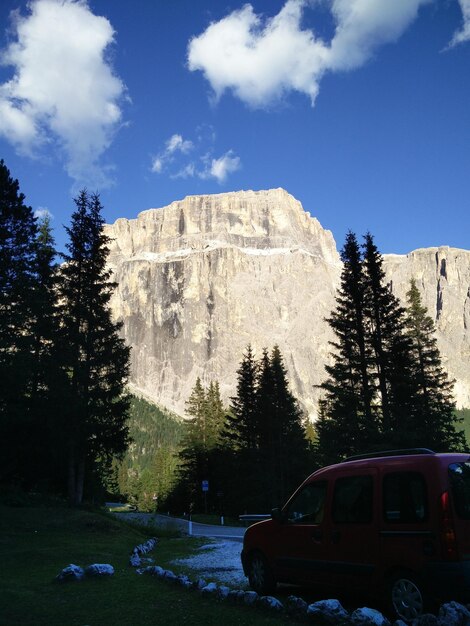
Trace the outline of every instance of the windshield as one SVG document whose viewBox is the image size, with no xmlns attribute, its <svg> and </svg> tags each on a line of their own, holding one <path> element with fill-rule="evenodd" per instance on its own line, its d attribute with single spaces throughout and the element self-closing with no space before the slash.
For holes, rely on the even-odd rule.
<svg viewBox="0 0 470 626">
<path fill-rule="evenodd" d="M 449 465 L 449 473 L 451 482 L 453 497 L 457 514 L 464 519 L 470 519 L 470 462 L 463 463 L 456 463 Z"/>
</svg>

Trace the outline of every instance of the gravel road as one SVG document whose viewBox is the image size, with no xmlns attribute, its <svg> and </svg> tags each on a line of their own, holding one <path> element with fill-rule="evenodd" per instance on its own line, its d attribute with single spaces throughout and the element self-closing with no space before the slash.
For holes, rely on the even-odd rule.
<svg viewBox="0 0 470 626">
<path fill-rule="evenodd" d="M 186 534 L 201 537 L 206 537 L 219 538 L 232 541 L 242 542 L 244 534 L 246 529 L 241 527 L 219 526 L 203 524 L 193 522 L 191 523 L 185 519 L 170 517 L 158 514 L 135 512 L 127 512 L 123 513 L 115 512 L 113 514 L 117 517 L 124 520 L 135 520 L 143 524 L 152 524 L 163 527 L 176 528 Z"/>
</svg>

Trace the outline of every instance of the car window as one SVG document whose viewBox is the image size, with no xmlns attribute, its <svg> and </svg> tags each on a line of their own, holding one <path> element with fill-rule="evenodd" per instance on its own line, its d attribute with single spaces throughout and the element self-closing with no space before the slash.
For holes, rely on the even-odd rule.
<svg viewBox="0 0 470 626">
<path fill-rule="evenodd" d="M 426 486 L 424 477 L 419 472 L 396 472 L 385 475 L 383 479 L 383 514 L 385 522 L 394 523 L 418 523 L 426 520 L 428 516 L 428 510 Z"/>
<path fill-rule="evenodd" d="M 455 506 L 458 516 L 464 519 L 470 519 L 470 462 L 464 463 L 456 463 L 449 465 L 449 475 L 451 480 L 452 490 Z"/>
<path fill-rule="evenodd" d="M 326 482 L 308 483 L 294 498 L 289 504 L 286 510 L 288 522 L 298 524 L 318 524 L 322 522 L 323 518 L 327 484 Z"/>
<path fill-rule="evenodd" d="M 334 491 L 332 511 L 332 518 L 335 523 L 368 523 L 372 521 L 372 515 L 373 507 L 372 503 L 373 493 L 373 480 L 371 475 L 362 475 L 342 478 L 337 479 Z"/>
</svg>

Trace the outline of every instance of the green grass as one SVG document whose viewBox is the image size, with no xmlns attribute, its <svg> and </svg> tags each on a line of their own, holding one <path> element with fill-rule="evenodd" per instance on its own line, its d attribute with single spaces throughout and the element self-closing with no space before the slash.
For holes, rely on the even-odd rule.
<svg viewBox="0 0 470 626">
<path fill-rule="evenodd" d="M 225 625 L 275 626 L 286 623 L 285 619 L 259 610 L 231 605 L 176 587 L 150 576 L 139 576 L 128 564 L 128 556 L 133 547 L 147 538 L 144 533 L 116 520 L 109 515 L 65 508 L 16 508 L 0 506 L 0 625 L 5 626 L 20 624 L 24 626 L 136 626 L 159 623 L 172 626 L 183 624 Z M 115 576 L 108 578 L 87 579 L 81 582 L 57 583 L 54 578 L 67 564 L 74 563 L 83 567 L 95 562 L 110 563 L 115 567 Z M 191 538 L 162 538 L 151 555 L 156 564 L 179 571 L 169 564 L 171 560 L 187 555 L 201 543 Z"/>
</svg>

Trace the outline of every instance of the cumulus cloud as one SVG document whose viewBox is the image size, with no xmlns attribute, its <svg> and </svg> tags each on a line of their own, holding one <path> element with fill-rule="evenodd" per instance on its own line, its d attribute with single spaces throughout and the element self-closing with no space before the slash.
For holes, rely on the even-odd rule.
<svg viewBox="0 0 470 626">
<path fill-rule="evenodd" d="M 212 159 L 208 172 L 207 177 L 213 177 L 220 183 L 224 182 L 229 174 L 238 170 L 241 164 L 239 156 L 234 156 L 233 151 L 230 150 L 222 156 L 217 159 Z"/>
<path fill-rule="evenodd" d="M 66 171 L 77 182 L 103 186 L 110 182 L 106 168 L 99 166 L 100 157 L 109 146 L 121 119 L 120 103 L 125 91 L 124 85 L 114 73 L 105 55 L 114 38 L 113 28 L 107 19 L 93 14 L 85 0 L 33 0 L 28 4 L 29 12 L 27 16 L 12 13 L 13 39 L 0 56 L 1 64 L 13 67 L 14 75 L 10 80 L 0 85 L 0 134 L 16 147 L 19 153 L 31 156 L 58 149 L 64 157 Z"/>
<path fill-rule="evenodd" d="M 188 46 L 188 68 L 192 71 L 200 70 L 209 82 L 217 100 L 226 91 L 230 91 L 252 107 L 264 107 L 277 100 L 290 91 L 295 91 L 306 94 L 314 105 L 322 76 L 327 72 L 350 70 L 363 65 L 374 53 L 377 47 L 397 39 L 417 16 L 419 8 L 431 0 L 331 0 L 331 11 L 336 27 L 331 42 L 325 42 L 311 30 L 301 28 L 304 10 L 312 4 L 311 0 L 288 0 L 275 17 L 264 18 L 256 14 L 252 6 L 248 4 L 217 22 L 213 22 L 201 35 L 192 38 Z"/>
<path fill-rule="evenodd" d="M 172 179 L 180 179 L 197 178 L 206 179 L 214 179 L 220 184 L 224 182 L 230 174 L 241 168 L 241 159 L 235 154 L 233 150 L 229 150 L 217 159 L 214 154 L 215 133 L 212 128 L 200 127 L 197 131 L 197 137 L 195 141 L 185 139 L 179 134 L 172 135 L 165 143 L 165 147 L 152 160 L 150 169 L 153 173 L 160 174 L 167 172 Z M 191 152 L 191 157 L 188 162 L 188 157 Z"/>
<path fill-rule="evenodd" d="M 458 44 L 463 43 L 470 40 L 470 0 L 459 0 L 460 7 L 462 12 L 463 23 L 460 29 L 454 35 L 448 47 L 453 47 Z"/>
<path fill-rule="evenodd" d="M 193 142 L 189 140 L 184 140 L 182 136 L 178 134 L 175 134 L 167 141 L 166 148 L 167 153 L 172 154 L 175 152 L 180 152 L 186 154 L 193 149 Z"/>
<path fill-rule="evenodd" d="M 194 147 L 193 141 L 183 139 L 182 135 L 178 134 L 174 134 L 165 142 L 165 148 L 158 155 L 153 157 L 152 160 L 151 171 L 154 173 L 161 173 L 167 165 L 173 163 L 175 160 L 175 155 L 178 153 L 185 155 L 192 151 Z"/>
</svg>

